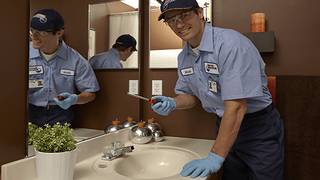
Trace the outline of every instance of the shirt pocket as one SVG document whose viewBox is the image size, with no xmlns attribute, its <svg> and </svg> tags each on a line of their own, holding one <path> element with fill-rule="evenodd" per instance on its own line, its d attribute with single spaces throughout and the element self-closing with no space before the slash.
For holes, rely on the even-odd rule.
<svg viewBox="0 0 320 180">
<path fill-rule="evenodd" d="M 68 75 L 59 74 L 54 78 L 54 82 L 55 88 L 59 93 L 65 92 L 69 92 L 72 93 L 73 92 L 75 87 L 74 88 L 75 84 L 75 76 L 73 75 Z"/>
</svg>

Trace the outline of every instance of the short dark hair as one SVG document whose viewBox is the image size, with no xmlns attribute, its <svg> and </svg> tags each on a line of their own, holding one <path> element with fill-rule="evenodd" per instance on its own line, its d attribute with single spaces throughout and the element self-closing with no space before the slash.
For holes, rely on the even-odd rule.
<svg viewBox="0 0 320 180">
<path fill-rule="evenodd" d="M 136 45 L 137 43 L 135 38 L 129 34 L 124 34 L 120 36 L 116 39 L 116 40 L 115 44 L 112 47 L 117 49 L 121 51 L 123 51 L 130 47 L 132 47 L 131 51 L 136 51 L 137 49 L 136 50 Z"/>
<path fill-rule="evenodd" d="M 112 48 L 117 49 L 119 51 L 124 51 L 129 48 L 131 47 L 124 46 L 116 43 L 117 44 L 113 44 Z M 133 47 L 131 51 L 135 51 L 133 49 Z"/>
</svg>

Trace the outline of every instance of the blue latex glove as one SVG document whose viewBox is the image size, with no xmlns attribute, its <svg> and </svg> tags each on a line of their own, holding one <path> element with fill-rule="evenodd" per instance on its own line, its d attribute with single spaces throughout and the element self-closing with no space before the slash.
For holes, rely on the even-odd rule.
<svg viewBox="0 0 320 180">
<path fill-rule="evenodd" d="M 180 173 L 180 175 L 185 177 L 191 175 L 192 178 L 195 178 L 199 176 L 202 177 L 206 177 L 213 173 L 217 172 L 221 167 L 224 161 L 224 158 L 214 153 L 210 152 L 209 153 L 207 157 L 208 158 L 194 160 L 190 162 L 185 165 Z"/>
<path fill-rule="evenodd" d="M 152 107 L 153 111 L 163 116 L 167 116 L 172 111 L 176 108 L 176 103 L 174 99 L 170 97 L 164 96 L 155 96 L 151 98 L 157 102 L 153 104 L 152 103 L 151 109 Z"/>
<path fill-rule="evenodd" d="M 58 98 L 54 98 L 54 102 L 55 101 L 57 105 L 66 110 L 67 109 L 71 106 L 77 103 L 78 99 L 78 95 L 74 94 L 71 94 L 67 92 L 65 92 L 58 95 L 61 96 L 62 96 L 66 99 L 60 100 Z"/>
</svg>

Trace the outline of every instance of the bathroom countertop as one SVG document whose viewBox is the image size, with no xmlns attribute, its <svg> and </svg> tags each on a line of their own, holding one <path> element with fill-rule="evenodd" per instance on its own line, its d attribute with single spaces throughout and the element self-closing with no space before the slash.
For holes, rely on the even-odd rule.
<svg viewBox="0 0 320 180">
<path fill-rule="evenodd" d="M 77 144 L 78 150 L 78 154 L 77 161 L 74 173 L 74 180 L 130 180 L 132 179 L 118 174 L 114 172 L 107 175 L 99 173 L 94 167 L 97 161 L 101 159 L 103 148 L 107 145 L 114 141 L 118 141 L 125 142 L 125 145 L 133 145 L 128 139 L 128 130 L 125 129 L 115 133 L 106 134 L 90 139 L 82 141 Z M 215 141 L 211 140 L 188 138 L 175 137 L 165 136 L 165 140 L 161 142 L 154 142 L 146 144 L 140 145 L 134 145 L 136 151 L 141 148 L 148 147 L 148 148 L 167 147 L 167 146 L 185 149 L 194 153 L 199 157 L 205 157 Z M 35 167 L 35 157 L 30 157 L 2 165 L 1 174 L 1 179 L 4 180 L 37 180 L 37 177 Z M 177 175 L 177 176 L 169 178 L 164 178 L 167 180 L 179 180 L 192 179 L 183 177 Z M 104 161 L 108 167 L 109 166 L 121 159 L 121 157 L 111 161 Z M 195 178 L 198 179 L 205 179 L 203 178 Z"/>
<path fill-rule="evenodd" d="M 92 129 L 84 128 L 76 128 L 73 130 L 73 134 L 76 141 L 79 142 L 85 140 L 105 134 L 103 130 Z"/>
</svg>

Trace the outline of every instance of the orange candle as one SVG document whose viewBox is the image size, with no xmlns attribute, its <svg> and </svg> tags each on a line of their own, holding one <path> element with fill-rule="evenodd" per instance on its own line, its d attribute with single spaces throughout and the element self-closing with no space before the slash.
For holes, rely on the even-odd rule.
<svg viewBox="0 0 320 180">
<path fill-rule="evenodd" d="M 251 15 L 251 32 L 265 32 L 265 13 L 254 13 L 252 14 Z"/>
</svg>

